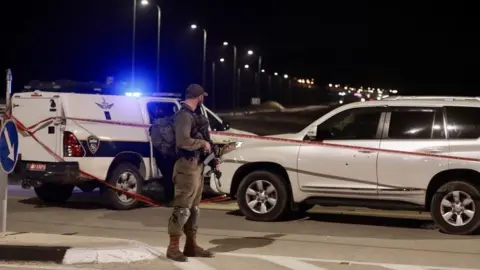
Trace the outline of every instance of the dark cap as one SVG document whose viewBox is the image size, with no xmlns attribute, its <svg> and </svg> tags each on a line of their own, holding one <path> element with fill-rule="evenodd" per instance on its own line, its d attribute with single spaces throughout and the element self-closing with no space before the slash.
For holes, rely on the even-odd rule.
<svg viewBox="0 0 480 270">
<path fill-rule="evenodd" d="M 196 98 L 202 95 L 207 96 L 208 96 L 208 93 L 206 93 L 201 85 L 197 84 L 192 84 L 188 86 L 186 90 L 185 96 L 187 99 L 190 98 Z"/>
</svg>

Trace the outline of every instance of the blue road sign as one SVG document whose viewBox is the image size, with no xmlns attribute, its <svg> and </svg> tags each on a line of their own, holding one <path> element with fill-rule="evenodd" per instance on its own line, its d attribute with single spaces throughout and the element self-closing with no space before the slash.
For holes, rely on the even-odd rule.
<svg viewBox="0 0 480 270">
<path fill-rule="evenodd" d="M 18 137 L 18 131 L 15 124 L 12 120 L 7 120 L 1 130 L 0 139 L 0 161 L 2 169 L 6 174 L 10 174 L 14 169 L 16 165 L 18 158 L 18 146 L 19 142 Z"/>
</svg>

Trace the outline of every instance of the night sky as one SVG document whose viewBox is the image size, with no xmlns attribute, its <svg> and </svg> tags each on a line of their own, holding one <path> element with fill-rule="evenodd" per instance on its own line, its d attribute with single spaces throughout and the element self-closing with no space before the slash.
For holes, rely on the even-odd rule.
<svg viewBox="0 0 480 270">
<path fill-rule="evenodd" d="M 426 94 L 477 95 L 479 31 L 475 8 L 463 5 L 461 1 L 308 1 L 232 0 L 204 1 L 165 0 L 156 2 L 162 7 L 161 48 L 161 88 L 165 91 L 182 91 L 190 82 L 201 82 L 202 31 L 192 31 L 188 25 L 195 23 L 208 30 L 208 68 L 213 59 L 226 58 L 226 62 L 218 65 L 218 69 L 226 69 L 219 76 L 231 69 L 231 51 L 222 47 L 222 42 L 226 40 L 237 45 L 239 52 L 239 64 L 243 65 L 251 61 L 242 57 L 249 48 L 262 55 L 265 69 L 300 77 L 314 78 L 318 84 L 325 85 L 330 82 L 360 86 L 394 88 L 413 94 Z M 115 80 L 131 80 L 132 0 L 0 0 L 1 44 L 0 69 L 13 68 L 16 89 L 31 79 L 45 80 L 68 79 L 85 81 L 92 80 L 104 81 L 107 76 L 114 76 Z M 137 14 L 136 65 L 137 80 L 143 89 L 155 87 L 156 35 L 156 8 L 152 5 L 145 7 L 139 5 Z"/>
</svg>

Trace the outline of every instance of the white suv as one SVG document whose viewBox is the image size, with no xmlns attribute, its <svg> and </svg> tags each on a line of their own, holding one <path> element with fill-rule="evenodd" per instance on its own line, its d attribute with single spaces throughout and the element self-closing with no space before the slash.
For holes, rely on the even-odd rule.
<svg viewBox="0 0 480 270">
<path fill-rule="evenodd" d="M 271 221 L 280 219 L 293 211 L 306 211 L 315 205 L 332 206 L 355 206 L 382 209 L 417 209 L 430 211 L 433 219 L 443 231 L 454 234 L 470 234 L 480 226 L 480 178 L 480 99 L 459 97 L 404 97 L 390 97 L 384 100 L 353 103 L 339 107 L 322 116 L 299 133 L 270 136 L 289 140 L 242 139 L 235 150 L 224 154 L 221 169 L 223 176 L 217 183 L 216 189 L 237 199 L 241 211 L 250 219 L 260 221 Z"/>
</svg>

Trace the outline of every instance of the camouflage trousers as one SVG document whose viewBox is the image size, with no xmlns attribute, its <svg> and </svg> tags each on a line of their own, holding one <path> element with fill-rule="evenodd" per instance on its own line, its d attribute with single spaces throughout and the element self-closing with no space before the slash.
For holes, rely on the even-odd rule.
<svg viewBox="0 0 480 270">
<path fill-rule="evenodd" d="M 180 236 L 183 232 L 188 233 L 196 233 L 198 226 L 197 221 L 199 217 L 199 205 L 202 197 L 204 181 L 203 178 L 203 173 L 204 167 L 203 163 L 199 163 L 198 159 L 190 159 L 180 158 L 175 164 L 173 174 L 173 179 L 175 187 L 175 193 L 173 203 L 173 212 L 169 220 L 168 229 L 169 236 Z"/>
</svg>

